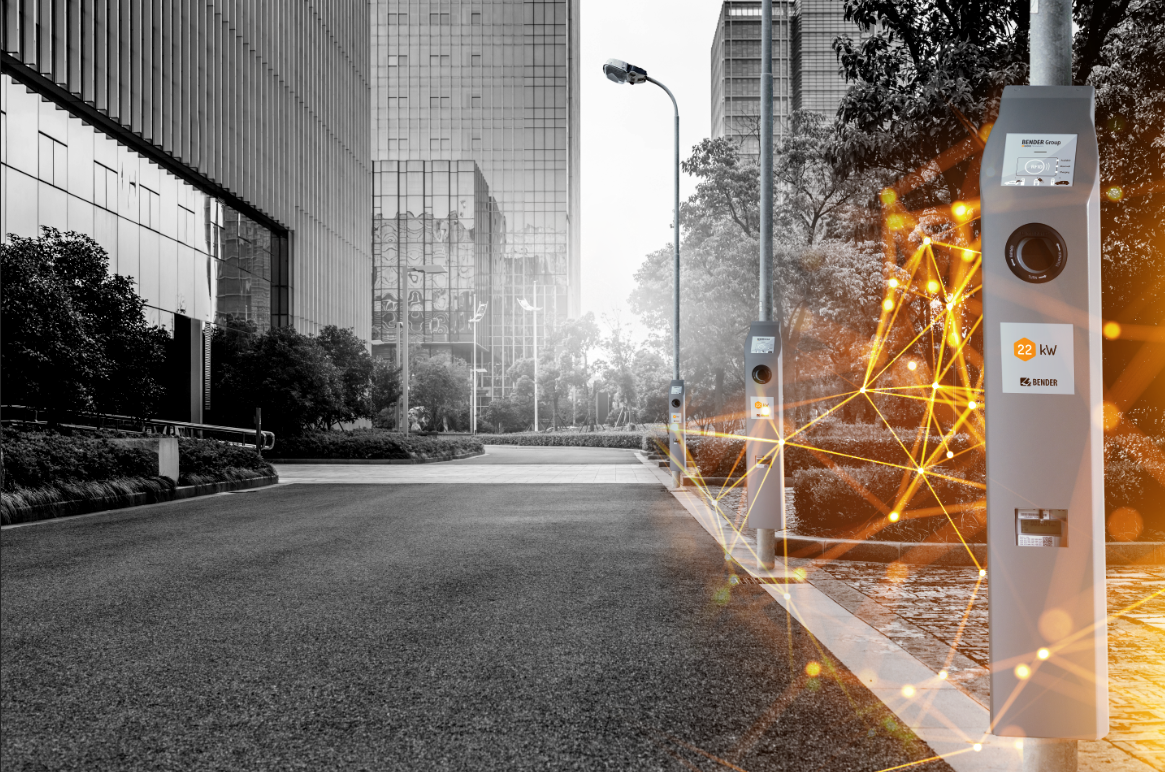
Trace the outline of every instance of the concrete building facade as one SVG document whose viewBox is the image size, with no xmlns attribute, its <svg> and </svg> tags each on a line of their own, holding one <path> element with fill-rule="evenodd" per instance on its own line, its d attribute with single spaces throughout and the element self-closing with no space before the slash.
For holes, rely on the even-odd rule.
<svg viewBox="0 0 1165 772">
<path fill-rule="evenodd" d="M 374 258 L 373 346 L 377 356 L 396 358 L 401 324 L 409 324 L 410 343 L 471 361 L 473 333 L 469 320 L 483 305 L 485 316 L 477 328 L 477 365 L 487 371 L 481 379 L 482 401 L 508 394 L 513 386 L 512 365 L 534 356 L 535 336 L 543 341 L 561 321 L 580 313 L 578 10 L 578 0 L 449 0 L 441 3 L 412 0 L 377 0 L 372 5 L 372 108 Z M 430 273 L 408 270 L 428 266 Z M 540 311 L 525 311 L 522 302 Z"/>
<path fill-rule="evenodd" d="M 168 328 L 191 352 L 186 387 L 190 404 L 170 416 L 199 422 L 212 403 L 207 356 L 210 325 L 230 319 L 249 321 L 259 330 L 289 324 L 308 334 L 330 324 L 352 329 L 366 341 L 371 323 L 371 163 L 369 155 L 369 43 L 366 8 L 340 1 L 309 5 L 268 0 L 240 3 L 175 0 L 165 3 L 3 0 L 0 171 L 2 233 L 36 237 L 43 226 L 90 235 L 109 252 L 112 270 L 133 280 L 152 321 Z"/>
</svg>

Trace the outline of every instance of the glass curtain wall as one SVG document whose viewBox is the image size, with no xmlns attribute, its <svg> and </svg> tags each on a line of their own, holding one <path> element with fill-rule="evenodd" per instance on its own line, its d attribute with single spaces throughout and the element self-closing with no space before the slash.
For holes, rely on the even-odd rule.
<svg viewBox="0 0 1165 772">
<path fill-rule="evenodd" d="M 544 310 L 537 313 L 538 337 L 544 340 L 568 313 L 569 276 L 569 149 L 568 0 L 486 0 L 435 3 L 380 0 L 372 4 L 374 190 L 375 239 L 378 246 L 373 338 L 392 345 L 376 346 L 379 356 L 395 357 L 395 340 L 390 335 L 402 297 L 392 295 L 392 287 L 406 288 L 410 322 L 415 320 L 427 347 L 445 346 L 462 333 L 454 320 L 477 304 L 488 303 L 488 315 L 479 330 L 480 366 L 489 370 L 483 381 L 487 396 L 504 396 L 511 387 L 510 367 L 534 355 L 534 313 L 522 311 L 519 299 Z M 459 239 L 472 231 L 473 257 L 449 274 L 452 285 L 442 285 L 440 277 L 401 276 L 410 260 L 448 259 L 448 249 L 467 242 L 442 242 L 438 227 L 454 218 L 443 214 L 439 184 L 456 167 L 458 187 L 472 174 L 472 211 L 458 212 Z M 410 232 L 405 247 L 386 248 L 388 238 L 402 238 L 401 224 L 416 229 L 417 241 Z M 375 208 L 390 199 L 406 203 L 403 209 Z M 478 212 L 488 212 L 489 232 L 478 227 Z M 426 198 L 432 182 L 434 209 Z M 457 294 L 468 291 L 477 296 L 468 300 Z M 424 223 L 433 222 L 431 241 Z"/>
</svg>

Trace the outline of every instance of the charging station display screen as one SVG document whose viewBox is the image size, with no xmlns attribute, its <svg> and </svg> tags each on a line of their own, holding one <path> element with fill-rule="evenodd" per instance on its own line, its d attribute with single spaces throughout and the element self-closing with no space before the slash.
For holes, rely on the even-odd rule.
<svg viewBox="0 0 1165 772">
<path fill-rule="evenodd" d="M 1056 520 L 1020 520 L 1021 533 L 1027 535 L 1043 535 L 1060 536 L 1062 532 L 1062 526 L 1060 521 Z"/>
<path fill-rule="evenodd" d="M 1072 186 L 1078 134 L 1024 134 L 1008 133 L 1006 137 L 1001 184 L 1005 186 L 1038 187 Z"/>
</svg>

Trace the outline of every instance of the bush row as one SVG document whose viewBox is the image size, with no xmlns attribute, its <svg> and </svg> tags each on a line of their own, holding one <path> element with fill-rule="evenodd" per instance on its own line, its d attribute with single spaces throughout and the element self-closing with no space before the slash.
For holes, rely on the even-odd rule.
<svg viewBox="0 0 1165 772">
<path fill-rule="evenodd" d="M 477 435 L 477 439 L 488 445 L 553 446 L 567 446 L 613 448 L 641 450 L 646 449 L 646 435 L 639 432 L 532 432 L 524 433 Z"/>
<path fill-rule="evenodd" d="M 274 450 L 267 453 L 269 458 L 304 459 L 413 459 L 430 460 L 481 452 L 483 443 L 479 437 L 463 436 L 450 437 L 407 435 L 375 429 L 359 429 L 345 432 L 313 432 L 297 437 L 278 440 Z"/>
<path fill-rule="evenodd" d="M 132 477 L 153 477 L 157 470 L 157 457 L 145 449 L 127 447 L 99 438 L 68 436 L 50 432 L 12 430 L 5 428 L 0 446 L 3 450 L 3 489 L 8 492 L 21 488 L 31 488 Z"/>
</svg>

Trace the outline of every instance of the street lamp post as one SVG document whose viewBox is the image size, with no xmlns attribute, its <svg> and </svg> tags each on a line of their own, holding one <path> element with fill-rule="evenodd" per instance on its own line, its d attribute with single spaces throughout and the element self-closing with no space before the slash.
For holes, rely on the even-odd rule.
<svg viewBox="0 0 1165 772">
<path fill-rule="evenodd" d="M 616 83 L 635 85 L 645 82 L 653 83 L 666 92 L 672 102 L 675 114 L 674 133 L 674 243 L 673 276 L 673 380 L 680 380 L 680 207 L 680 120 L 677 101 L 671 91 L 662 83 L 649 77 L 646 70 L 617 59 L 610 59 L 603 66 L 604 73 L 608 79 Z M 673 474 L 675 487 L 681 487 L 684 473 L 676 470 Z M 686 466 L 687 462 L 685 449 L 685 457 L 680 464 Z M 682 433 L 685 427 L 679 427 L 677 432 Z M 681 440 L 681 447 L 687 447 Z"/>
<path fill-rule="evenodd" d="M 538 402 L 538 368 L 537 345 L 538 336 L 537 333 L 537 311 L 543 310 L 541 308 L 532 306 L 523 298 L 519 298 L 518 302 L 524 311 L 534 312 L 533 348 L 534 360 L 534 426 L 535 432 L 539 431 Z"/>
<path fill-rule="evenodd" d="M 473 342 L 471 388 L 471 434 L 477 434 L 477 403 L 478 373 L 484 371 L 477 368 L 477 325 L 483 318 L 488 304 L 480 304 L 475 314 L 469 321 L 473 326 Z"/>
<path fill-rule="evenodd" d="M 404 314 L 403 320 L 400 324 L 401 335 L 398 341 L 398 353 L 401 359 L 402 381 L 402 416 L 405 435 L 409 434 L 410 430 L 409 409 L 409 371 L 408 324 L 407 289 L 406 285 L 402 307 Z M 406 269 L 406 274 L 443 274 L 448 272 L 444 266 L 424 265 L 422 266 L 410 267 Z"/>
</svg>

